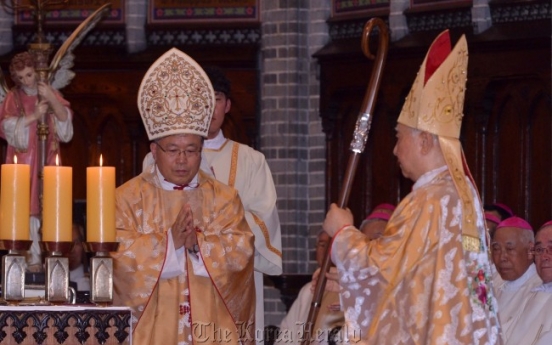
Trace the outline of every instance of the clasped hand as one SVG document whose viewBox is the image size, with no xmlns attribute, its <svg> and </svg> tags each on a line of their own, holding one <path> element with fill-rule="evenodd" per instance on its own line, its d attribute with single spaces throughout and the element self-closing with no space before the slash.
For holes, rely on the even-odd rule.
<svg viewBox="0 0 552 345">
<path fill-rule="evenodd" d="M 38 82 L 37 85 L 37 90 L 38 94 L 41 98 L 42 99 L 47 101 L 51 103 L 52 102 L 54 101 L 56 97 L 52 88 L 50 85 L 44 82 Z"/>
<path fill-rule="evenodd" d="M 180 211 L 171 229 L 171 232 L 175 249 L 178 249 L 184 246 L 187 249 L 192 249 L 194 245 L 198 243 L 195 229 L 193 225 L 193 215 L 190 207 L 187 203 Z"/>
<path fill-rule="evenodd" d="M 37 82 L 37 90 L 39 97 L 35 105 L 34 111 L 31 115 L 27 116 L 27 125 L 39 120 L 46 114 L 51 103 L 55 99 L 55 95 L 51 88 L 51 86 L 43 82 Z"/>
<path fill-rule="evenodd" d="M 351 211 L 347 208 L 345 209 L 339 208 L 336 203 L 332 203 L 329 210 L 323 223 L 323 229 L 332 237 L 343 227 L 346 225 L 352 225 L 354 220 Z"/>
</svg>

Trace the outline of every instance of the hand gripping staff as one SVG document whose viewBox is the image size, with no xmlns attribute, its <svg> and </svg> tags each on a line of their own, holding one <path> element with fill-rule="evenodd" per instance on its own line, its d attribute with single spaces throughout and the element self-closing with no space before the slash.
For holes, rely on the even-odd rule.
<svg viewBox="0 0 552 345">
<path fill-rule="evenodd" d="M 347 205 L 360 154 L 364 151 L 372 119 L 372 113 L 374 108 L 376 96 L 380 86 L 382 72 L 387 54 L 389 42 L 389 34 L 388 29 L 384 21 L 379 18 L 372 18 L 365 24 L 361 40 L 361 45 L 364 56 L 374 60 L 374 56 L 370 51 L 369 45 L 370 35 L 376 26 L 379 30 L 379 45 L 372 72 L 366 92 L 363 101 L 360 113 L 357 120 L 350 148 L 351 153 L 349 159 L 338 201 L 338 206 L 342 208 Z M 311 342 L 312 331 L 318 315 L 326 283 L 326 278 L 324 272 L 328 272 L 330 267 L 330 246 L 328 246 L 321 269 L 321 273 L 318 278 L 308 316 L 301 344 L 306 345 Z"/>
</svg>

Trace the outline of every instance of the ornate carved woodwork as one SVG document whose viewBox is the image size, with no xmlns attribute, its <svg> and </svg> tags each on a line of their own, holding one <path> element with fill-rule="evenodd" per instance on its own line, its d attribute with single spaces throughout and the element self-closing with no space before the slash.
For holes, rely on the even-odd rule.
<svg viewBox="0 0 552 345">
<path fill-rule="evenodd" d="M 130 323 L 131 313 L 130 309 L 109 309 L 84 306 L 80 308 L 46 307 L 23 308 L 13 307 L 0 307 L 0 342 L 4 343 L 31 344 L 106 344 L 130 344 L 131 327 Z"/>
</svg>

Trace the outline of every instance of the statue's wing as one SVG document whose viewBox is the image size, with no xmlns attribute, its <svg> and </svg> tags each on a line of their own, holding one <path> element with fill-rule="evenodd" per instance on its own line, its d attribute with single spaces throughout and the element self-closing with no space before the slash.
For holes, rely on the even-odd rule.
<svg viewBox="0 0 552 345">
<path fill-rule="evenodd" d="M 51 86 L 58 90 L 59 90 L 68 85 L 74 77 L 75 73 L 71 69 L 73 66 L 74 56 L 71 52 L 67 52 L 60 62 L 54 76 L 51 81 Z"/>
<path fill-rule="evenodd" d="M 70 69 L 73 65 L 73 61 L 74 57 L 72 53 L 74 49 L 82 40 L 90 30 L 94 28 L 97 23 L 107 14 L 111 5 L 110 3 L 106 3 L 99 8 L 84 20 L 66 40 L 58 50 L 52 60 L 50 64 L 49 80 L 52 85 L 58 89 L 62 88 L 69 84 L 69 83 L 74 76 L 74 74 Z"/>
</svg>

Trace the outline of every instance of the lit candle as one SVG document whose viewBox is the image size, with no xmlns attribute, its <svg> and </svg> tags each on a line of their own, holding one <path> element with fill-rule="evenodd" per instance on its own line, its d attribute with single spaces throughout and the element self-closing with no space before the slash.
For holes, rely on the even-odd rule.
<svg viewBox="0 0 552 345">
<path fill-rule="evenodd" d="M 15 164 L 2 164 L 1 169 L 0 212 L 0 239 L 9 240 L 30 240 L 29 232 L 30 216 L 30 165 L 24 164 L 17 164 L 17 158 L 15 155 L 14 160 Z"/>
<path fill-rule="evenodd" d="M 100 167 L 87 167 L 87 242 L 115 242 L 115 167 L 102 167 L 102 156 L 100 156 Z"/>
<path fill-rule="evenodd" d="M 44 166 L 43 214 L 42 239 L 45 242 L 72 242 L 72 167 L 59 166 L 58 156 L 56 154 L 56 166 Z"/>
</svg>

